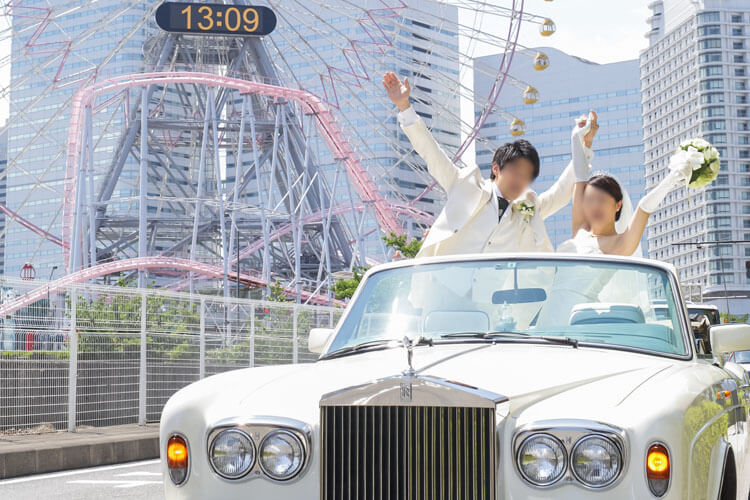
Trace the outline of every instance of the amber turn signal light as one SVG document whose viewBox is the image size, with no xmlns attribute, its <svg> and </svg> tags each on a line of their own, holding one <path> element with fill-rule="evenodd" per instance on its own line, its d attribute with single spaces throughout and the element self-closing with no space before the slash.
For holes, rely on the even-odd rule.
<svg viewBox="0 0 750 500">
<path fill-rule="evenodd" d="M 668 489 L 671 471 L 671 466 L 669 453 L 665 446 L 657 443 L 650 446 L 647 453 L 646 460 L 646 473 L 650 490 L 657 497 L 664 495 Z"/>
<path fill-rule="evenodd" d="M 188 467 L 188 447 L 185 438 L 179 435 L 174 435 L 169 438 L 167 445 L 167 464 L 169 471 L 170 478 L 175 485 L 180 485 L 187 479 Z"/>
</svg>

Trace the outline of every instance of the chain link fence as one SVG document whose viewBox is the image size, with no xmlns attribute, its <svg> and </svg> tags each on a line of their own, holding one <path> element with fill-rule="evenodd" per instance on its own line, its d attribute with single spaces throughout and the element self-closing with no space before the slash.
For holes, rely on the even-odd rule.
<svg viewBox="0 0 750 500">
<path fill-rule="evenodd" d="M 317 356 L 306 349 L 310 328 L 334 326 L 344 310 L 338 308 L 246 299 L 240 299 L 114 286 L 76 284 L 0 320 L 0 432 L 22 432 L 30 430 L 74 430 L 78 426 L 105 426 L 158 421 L 163 407 L 171 395 L 186 385 L 211 375 L 232 369 L 289 363 L 313 362 Z M 40 283 L 0 278 L 0 289 L 3 302 L 37 287 Z"/>
</svg>

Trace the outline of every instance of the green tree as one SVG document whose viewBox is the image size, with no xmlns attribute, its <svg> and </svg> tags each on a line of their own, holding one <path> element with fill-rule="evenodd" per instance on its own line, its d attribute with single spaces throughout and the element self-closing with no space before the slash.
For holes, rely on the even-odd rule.
<svg viewBox="0 0 750 500">
<path fill-rule="evenodd" d="M 407 242 L 407 235 L 396 235 L 395 233 L 391 232 L 389 236 L 383 236 L 382 238 L 386 245 L 400 253 L 404 258 L 414 258 L 420 250 L 422 244 L 422 240 L 415 238 Z"/>
<path fill-rule="evenodd" d="M 750 322 L 750 314 L 739 315 L 733 314 L 721 313 L 722 320 L 726 323 L 746 323 Z"/>
<path fill-rule="evenodd" d="M 359 266 L 356 266 L 353 270 L 353 274 L 351 278 L 339 279 L 333 285 L 333 291 L 337 299 L 341 300 L 350 299 L 356 290 L 367 268 Z"/>
</svg>

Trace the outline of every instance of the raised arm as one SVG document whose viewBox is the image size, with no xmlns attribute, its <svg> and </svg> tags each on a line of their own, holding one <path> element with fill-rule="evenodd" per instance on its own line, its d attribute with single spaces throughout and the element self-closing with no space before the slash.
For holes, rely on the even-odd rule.
<svg viewBox="0 0 750 500">
<path fill-rule="evenodd" d="M 402 83 L 394 73 L 388 71 L 383 78 L 383 85 L 390 99 L 399 109 L 398 119 L 402 129 L 409 139 L 414 149 L 425 162 L 429 173 L 446 191 L 452 187 L 457 177 L 459 169 L 454 164 L 449 156 L 440 146 L 411 106 L 409 99 L 411 87 L 407 77 Z"/>
<path fill-rule="evenodd" d="M 585 222 L 582 205 L 583 196 L 590 169 L 590 162 L 593 156 L 591 149 L 593 138 L 598 129 L 598 117 L 592 109 L 586 119 L 579 119 L 571 134 L 571 149 L 573 168 L 576 179 L 572 203 L 572 234 L 574 237 Z"/>
<path fill-rule="evenodd" d="M 675 155 L 670 160 L 668 173 L 662 181 L 650 191 L 642 197 L 626 231 L 618 237 L 618 254 L 625 255 L 632 255 L 637 248 L 646 226 L 650 214 L 654 212 L 671 190 L 678 186 L 687 184 L 692 174 L 692 165 L 686 161 L 681 155 Z"/>
<path fill-rule="evenodd" d="M 593 153 L 590 148 L 598 128 L 596 115 L 592 110 L 588 118 L 584 117 L 578 119 L 577 125 L 573 130 L 571 139 L 572 149 L 572 159 L 558 179 L 551 187 L 539 196 L 539 213 L 545 219 L 562 209 L 574 196 L 574 190 L 577 182 L 585 182 L 588 178 L 590 170 L 590 162 L 593 157 Z M 576 206 L 580 209 L 580 203 Z"/>
</svg>

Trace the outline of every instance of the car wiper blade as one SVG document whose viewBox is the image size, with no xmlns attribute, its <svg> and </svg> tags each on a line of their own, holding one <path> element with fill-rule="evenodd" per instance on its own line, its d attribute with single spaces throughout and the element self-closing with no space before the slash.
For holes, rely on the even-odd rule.
<svg viewBox="0 0 750 500">
<path fill-rule="evenodd" d="M 532 340 L 540 340 L 552 343 L 567 345 L 578 348 L 578 340 L 569 337 L 547 336 L 532 335 L 527 333 L 519 332 L 496 331 L 494 332 L 458 332 L 441 335 L 441 338 L 476 338 L 490 340 L 501 338 Z"/>
<path fill-rule="evenodd" d="M 334 358 L 343 356 L 371 348 L 386 347 L 391 343 L 395 347 L 403 344 L 403 342 L 396 339 L 379 339 L 349 346 L 342 348 L 327 354 L 319 358 L 321 360 Z M 432 338 L 419 337 L 413 341 L 412 346 L 427 345 L 431 346 L 434 344 Z"/>
<path fill-rule="evenodd" d="M 501 337 L 518 338 L 518 337 L 525 338 L 529 336 L 529 334 L 518 332 L 503 331 L 485 332 L 473 331 L 471 332 L 455 332 L 441 335 L 441 338 L 472 338 L 489 339 Z"/>
</svg>

